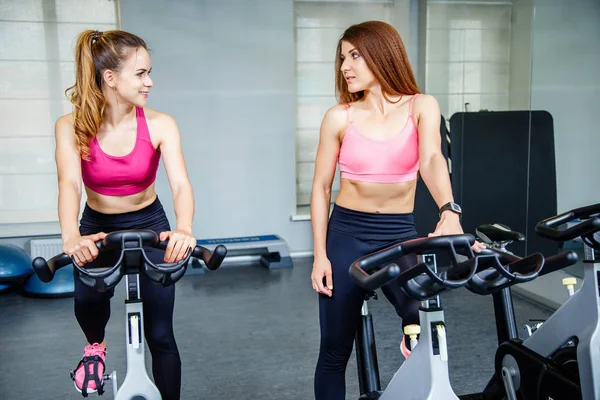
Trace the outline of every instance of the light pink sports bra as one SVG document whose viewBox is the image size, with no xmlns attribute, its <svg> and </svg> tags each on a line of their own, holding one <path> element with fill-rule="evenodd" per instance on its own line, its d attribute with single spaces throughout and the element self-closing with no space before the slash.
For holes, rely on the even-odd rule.
<svg viewBox="0 0 600 400">
<path fill-rule="evenodd" d="M 350 106 L 345 104 L 350 124 L 346 132 L 339 152 L 338 161 L 342 178 L 357 181 L 383 183 L 395 183 L 416 180 L 419 167 L 418 134 L 412 115 L 413 103 L 418 94 L 415 94 L 410 101 L 408 119 L 402 130 L 392 138 L 384 140 L 378 140 L 370 139 L 358 132 L 353 122 Z"/>
<path fill-rule="evenodd" d="M 91 162 L 82 159 L 81 164 L 82 179 L 85 186 L 98 193 L 109 196 L 124 196 L 139 193 L 151 185 L 155 180 L 161 154 L 152 144 L 143 108 L 136 107 L 137 135 L 134 150 L 125 156 L 112 156 L 102 152 L 96 136 L 90 141 L 89 146 Z"/>
</svg>

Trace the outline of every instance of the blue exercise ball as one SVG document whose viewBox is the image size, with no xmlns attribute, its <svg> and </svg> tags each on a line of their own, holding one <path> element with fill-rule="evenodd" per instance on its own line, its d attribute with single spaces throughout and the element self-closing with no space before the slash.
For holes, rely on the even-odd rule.
<svg viewBox="0 0 600 400">
<path fill-rule="evenodd" d="M 0 244 L 0 283 L 5 284 L 20 284 L 29 276 L 33 273 L 32 260 L 28 253 L 19 247 L 9 244 Z"/>
<path fill-rule="evenodd" d="M 72 265 L 70 265 L 57 270 L 51 282 L 46 283 L 41 281 L 36 274 L 32 275 L 23 286 L 22 293 L 24 295 L 32 297 L 57 298 L 66 297 L 72 297 L 74 294 L 74 278 Z"/>
</svg>

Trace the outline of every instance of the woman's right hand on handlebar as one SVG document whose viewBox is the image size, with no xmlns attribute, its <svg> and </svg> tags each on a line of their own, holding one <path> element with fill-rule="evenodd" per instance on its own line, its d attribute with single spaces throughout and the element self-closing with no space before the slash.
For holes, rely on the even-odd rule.
<svg viewBox="0 0 600 400">
<path fill-rule="evenodd" d="M 330 261 L 325 257 L 323 258 L 315 258 L 313 264 L 313 268 L 311 276 L 312 284 L 313 288 L 317 293 L 321 293 L 330 297 L 332 296 L 333 287 L 332 274 L 332 269 Z M 325 285 L 323 282 L 323 278 L 325 278 Z"/>
<path fill-rule="evenodd" d="M 76 236 L 63 241 L 63 252 L 69 256 L 73 256 L 78 266 L 82 266 L 87 263 L 93 261 L 98 255 L 98 251 L 95 242 L 104 239 L 107 233 L 101 232 L 92 235 L 84 236 Z"/>
</svg>

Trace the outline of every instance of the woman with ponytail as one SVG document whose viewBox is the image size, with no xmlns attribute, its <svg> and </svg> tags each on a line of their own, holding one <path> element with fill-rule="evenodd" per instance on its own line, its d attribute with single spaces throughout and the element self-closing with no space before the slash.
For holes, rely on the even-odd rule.
<svg viewBox="0 0 600 400">
<path fill-rule="evenodd" d="M 154 263 L 179 261 L 196 242 L 192 232 L 194 200 L 181 147 L 180 134 L 173 117 L 145 106 L 152 84 L 150 58 L 145 41 L 133 34 L 118 30 L 104 32 L 88 30 L 78 36 L 75 52 L 76 82 L 66 91 L 73 105 L 73 112 L 59 118 L 55 124 L 57 166 L 59 190 L 58 209 L 64 252 L 74 257 L 78 264 L 90 267 L 112 265 L 112 255 L 99 257 L 95 242 L 114 230 L 135 229 L 151 229 L 169 243 L 165 251 L 146 251 Z M 144 275 L 140 275 L 140 286 L 144 299 L 144 330 L 152 358 L 153 377 L 163 399 L 180 399 L 181 362 L 173 331 L 174 285 L 164 287 L 150 283 Z M 75 387 L 84 394 L 98 391 L 93 378 L 83 387 L 86 375 L 92 373 L 97 363 L 99 377 L 103 377 L 106 352 L 105 328 L 110 316 L 110 301 L 114 291 L 98 292 L 83 285 L 75 278 L 75 316 L 88 342 L 83 351 L 83 357 L 75 369 L 73 376 Z M 161 155 L 163 160 L 172 192 L 176 217 L 176 227 L 172 231 L 155 190 L 155 179 Z M 86 190 L 87 201 L 78 225 L 82 187 Z"/>
</svg>

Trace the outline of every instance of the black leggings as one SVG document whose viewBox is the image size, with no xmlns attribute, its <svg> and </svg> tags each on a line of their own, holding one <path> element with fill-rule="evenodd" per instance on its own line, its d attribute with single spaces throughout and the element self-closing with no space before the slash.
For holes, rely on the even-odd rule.
<svg viewBox="0 0 600 400">
<path fill-rule="evenodd" d="M 152 369 L 154 380 L 164 400 L 176 400 L 180 398 L 181 376 L 181 361 L 173 330 L 173 317 L 175 293 L 175 285 L 163 287 L 148 280 L 144 274 L 140 274 L 140 291 L 143 301 L 144 325 L 144 333 L 152 358 Z M 93 210 L 86 205 L 80 224 L 80 234 L 83 236 L 101 232 L 107 233 L 118 230 L 137 229 L 149 229 L 159 233 L 171 230 L 163 208 L 157 197 L 154 203 L 143 209 L 133 212 L 118 214 L 104 214 Z M 89 343 L 101 343 L 105 336 L 105 328 L 110 317 L 110 300 L 114 294 L 114 289 L 106 292 L 99 292 L 84 285 L 75 278 L 75 296 L 74 307 L 77 320 Z M 105 253 L 85 266 L 88 268 L 113 266 L 117 254 Z M 152 248 L 143 248 L 152 263 L 164 263 L 164 251 Z"/>
<path fill-rule="evenodd" d="M 366 291 L 356 285 L 349 275 L 349 266 L 358 258 L 396 243 L 418 237 L 414 223 L 413 214 L 385 214 L 360 212 L 335 205 L 328 226 L 326 248 L 328 258 L 332 265 L 333 289 L 332 298 L 319 293 L 319 305 L 321 338 L 319 355 L 315 375 L 314 389 L 316 400 L 345 400 L 345 375 L 346 367 L 352 352 L 355 336 L 360 320 L 360 313 Z M 418 324 L 420 302 L 408 296 L 393 282 L 381 288 L 383 293 L 395 308 L 397 313 L 402 319 L 402 325 Z M 415 264 L 416 256 L 406 256 L 396 261 L 403 271 Z"/>
</svg>

